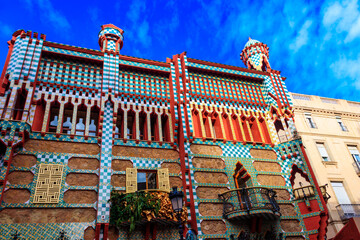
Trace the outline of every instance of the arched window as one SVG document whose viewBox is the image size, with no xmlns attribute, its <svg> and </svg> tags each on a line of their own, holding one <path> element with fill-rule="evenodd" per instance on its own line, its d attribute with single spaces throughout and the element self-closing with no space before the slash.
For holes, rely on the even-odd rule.
<svg viewBox="0 0 360 240">
<path fill-rule="evenodd" d="M 71 133 L 72 122 L 73 110 L 73 105 L 69 102 L 65 104 L 64 107 L 62 127 L 62 133 L 69 134 Z"/>
<path fill-rule="evenodd" d="M 238 117 L 234 114 L 231 118 L 231 122 L 232 121 L 235 133 L 236 140 L 239 141 L 244 141 L 243 137 L 242 136 L 242 131 L 241 127 L 239 123 Z"/>
<path fill-rule="evenodd" d="M 57 101 L 55 101 L 51 103 L 50 108 L 50 115 L 48 127 L 48 132 L 51 132 L 56 133 L 57 128 L 59 121 L 59 115 L 60 103 Z"/>
<path fill-rule="evenodd" d="M 251 134 L 249 131 L 248 124 L 249 124 L 247 118 L 244 116 L 241 117 L 242 127 L 244 131 L 245 139 L 243 140 L 247 141 L 251 141 L 250 133 Z"/>
<path fill-rule="evenodd" d="M 259 122 L 261 131 L 262 131 L 265 142 L 266 143 L 271 143 L 271 139 L 270 136 L 266 123 L 265 119 L 261 117 L 260 119 L 259 117 Z"/>
<path fill-rule="evenodd" d="M 277 134 L 280 142 L 286 142 L 288 140 L 282 123 L 278 118 L 274 123 Z"/>
<path fill-rule="evenodd" d="M 6 146 L 2 140 L 0 140 L 0 162 L 2 163 L 4 159 L 6 152 L 7 147 Z"/>
<path fill-rule="evenodd" d="M 13 110 L 12 108 L 12 119 L 15 120 L 21 120 L 24 110 L 25 105 L 28 92 L 26 89 L 20 89 L 16 91 L 18 92 L 17 93 L 16 100 Z"/>
<path fill-rule="evenodd" d="M 229 115 L 225 114 L 223 114 L 223 122 L 225 130 L 226 138 L 226 139 L 231 141 L 234 140 L 231 127 L 231 122 L 230 124 L 231 119 Z"/>
<path fill-rule="evenodd" d="M 96 105 L 94 105 L 91 109 L 90 117 L 89 130 L 89 136 L 97 136 L 98 134 L 98 128 L 99 118 L 100 110 L 98 106 Z"/>
<path fill-rule="evenodd" d="M 118 110 L 116 123 L 115 132 L 115 138 L 123 138 L 124 136 L 124 129 L 123 131 L 124 125 L 124 112 L 120 107 Z"/>
<path fill-rule="evenodd" d="M 206 138 L 211 138 L 213 135 L 215 139 L 216 137 L 216 132 L 215 134 L 214 129 L 211 122 L 211 117 L 209 121 L 209 113 L 207 111 L 203 111 L 203 124 L 205 132 Z"/>
<path fill-rule="evenodd" d="M 133 110 L 129 110 L 127 113 L 127 139 L 135 139 L 136 137 L 135 130 L 136 132 L 136 124 L 135 117 L 136 115 L 134 111 Z"/>
<path fill-rule="evenodd" d="M 164 142 L 170 142 L 170 129 L 168 117 L 165 113 L 161 115 L 161 119 L 162 135 L 163 139 L 161 140 Z"/>
<path fill-rule="evenodd" d="M 159 134 L 158 119 L 158 115 L 154 112 L 150 114 L 150 125 L 151 131 L 150 129 L 151 133 L 151 141 L 159 141 Z"/>
<path fill-rule="evenodd" d="M 220 121 L 219 116 L 219 114 L 215 112 L 213 112 L 211 116 L 211 121 L 212 131 L 214 135 L 214 139 L 215 138 L 221 139 L 225 137 L 223 135 L 222 133 Z"/>
<path fill-rule="evenodd" d="M 293 164 L 291 172 L 290 181 L 292 186 L 295 199 L 301 199 L 309 197 L 314 196 L 315 192 L 314 193 L 314 188 L 311 184 L 308 175 L 301 170 L 296 164 Z"/>
<path fill-rule="evenodd" d="M 139 114 L 139 139 L 142 140 L 148 140 L 147 137 L 147 116 L 146 112 L 142 111 Z"/>
<path fill-rule="evenodd" d="M 237 189 L 243 189 L 240 191 L 238 191 L 238 197 L 241 209 L 247 209 L 251 208 L 251 201 L 249 196 L 249 192 L 246 189 L 247 185 L 247 181 L 250 179 L 250 175 L 245 168 L 240 162 L 237 162 L 233 176 L 234 177 L 235 185 Z"/>
<path fill-rule="evenodd" d="M 193 125 L 194 137 L 196 137 L 201 138 L 202 136 L 202 132 L 200 123 L 200 119 L 199 112 L 195 109 L 193 109 L 192 112 L 192 121 Z"/>
<path fill-rule="evenodd" d="M 78 106 L 77 111 L 77 118 L 75 128 L 75 135 L 85 136 L 85 128 L 87 113 L 87 106 L 83 104 L 82 104 Z"/>
<path fill-rule="evenodd" d="M 36 102 L 36 107 L 33 122 L 32 127 L 33 131 L 41 131 L 44 119 L 45 111 L 46 107 L 46 103 L 43 98 Z"/>
<path fill-rule="evenodd" d="M 251 133 L 253 137 L 254 142 L 262 142 L 262 140 L 259 127 L 255 117 L 253 116 L 252 116 L 249 121 Z"/>
</svg>

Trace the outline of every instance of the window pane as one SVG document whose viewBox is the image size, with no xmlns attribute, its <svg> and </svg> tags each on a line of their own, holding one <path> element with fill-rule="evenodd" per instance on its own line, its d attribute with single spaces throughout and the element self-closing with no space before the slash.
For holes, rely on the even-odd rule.
<svg viewBox="0 0 360 240">
<path fill-rule="evenodd" d="M 156 178 L 156 173 L 148 173 L 148 189 L 157 189 Z"/>
<path fill-rule="evenodd" d="M 330 159 L 326 149 L 323 143 L 316 143 L 318 150 L 324 162 L 325 161 L 330 161 Z"/>
<path fill-rule="evenodd" d="M 351 202 L 346 192 L 342 182 L 331 182 L 331 184 L 333 188 L 337 199 L 340 205 L 341 204 L 351 204 Z"/>
<path fill-rule="evenodd" d="M 144 172 L 138 172 L 137 175 L 137 180 L 138 190 L 146 190 L 146 173 Z"/>
</svg>

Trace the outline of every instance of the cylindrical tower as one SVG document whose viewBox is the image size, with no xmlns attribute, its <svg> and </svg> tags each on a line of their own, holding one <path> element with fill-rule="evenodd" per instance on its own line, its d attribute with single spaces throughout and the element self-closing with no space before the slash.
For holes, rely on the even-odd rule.
<svg viewBox="0 0 360 240">
<path fill-rule="evenodd" d="M 269 48 L 266 44 L 262 43 L 259 41 L 252 39 L 249 36 L 249 39 L 245 46 L 240 55 L 240 58 L 249 69 L 253 69 L 261 71 L 270 71 L 271 68 L 268 60 L 269 58 Z"/>
<path fill-rule="evenodd" d="M 120 50 L 123 46 L 123 35 L 124 31 L 121 29 L 112 24 L 106 24 L 101 26 L 102 30 L 99 32 L 99 44 L 101 51 L 105 52 L 106 51 L 110 51 L 119 52 Z"/>
</svg>

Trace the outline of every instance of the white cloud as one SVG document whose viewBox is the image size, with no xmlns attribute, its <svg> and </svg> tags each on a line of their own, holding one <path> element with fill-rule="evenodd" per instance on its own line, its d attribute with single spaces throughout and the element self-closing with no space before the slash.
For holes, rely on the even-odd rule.
<svg viewBox="0 0 360 240">
<path fill-rule="evenodd" d="M 359 69 L 360 63 L 360 55 L 358 55 L 356 59 L 349 59 L 344 56 L 343 56 L 335 62 L 332 64 L 330 66 L 334 74 L 338 79 L 342 79 L 344 81 L 348 79 L 353 82 L 349 83 L 353 86 L 355 86 L 357 90 L 360 90 L 360 67 Z"/>
<path fill-rule="evenodd" d="M 147 48 L 151 45 L 152 39 L 152 38 L 149 32 L 150 28 L 149 26 L 149 22 L 147 19 L 145 2 L 144 2 L 137 0 L 133 2 L 132 3 L 126 16 L 130 21 L 132 25 L 128 31 L 127 32 L 130 39 L 136 43 L 140 43 L 142 46 Z"/>
<path fill-rule="evenodd" d="M 62 31 L 67 31 L 69 30 L 71 26 L 68 21 L 66 17 L 54 8 L 52 4 L 49 0 L 37 0 L 36 2 L 38 6 L 40 11 L 45 15 L 41 16 L 42 20 L 48 20 L 52 25 L 55 28 Z"/>
<path fill-rule="evenodd" d="M 144 20 L 138 27 L 137 29 L 137 33 L 138 39 L 145 47 L 149 47 L 151 43 L 151 38 L 149 34 L 149 24 L 148 22 Z"/>
<path fill-rule="evenodd" d="M 99 9 L 95 7 L 90 7 L 89 9 L 88 7 L 88 12 L 90 16 L 91 20 L 94 24 L 97 24 L 99 20 Z"/>
<path fill-rule="evenodd" d="M 311 26 L 313 22 L 311 20 L 307 20 L 303 25 L 297 35 L 297 36 L 294 41 L 290 44 L 289 48 L 292 50 L 297 51 L 303 46 L 307 44 L 309 39 L 309 29 Z"/>
<path fill-rule="evenodd" d="M 348 43 L 359 37 L 360 37 L 360 14 L 358 2 L 355 0 L 347 0 L 340 2 L 334 2 L 327 6 L 324 13 L 323 20 L 323 24 L 328 31 L 331 32 L 335 31 L 337 34 L 345 32 L 346 36 L 343 42 Z"/>
<path fill-rule="evenodd" d="M 128 19 L 130 19 L 133 23 L 137 23 L 140 18 L 140 16 L 143 16 L 143 14 L 146 8 L 145 3 L 141 1 L 135 0 L 137 1 L 132 2 L 132 5 L 131 3 L 130 8 L 126 15 Z"/>
</svg>

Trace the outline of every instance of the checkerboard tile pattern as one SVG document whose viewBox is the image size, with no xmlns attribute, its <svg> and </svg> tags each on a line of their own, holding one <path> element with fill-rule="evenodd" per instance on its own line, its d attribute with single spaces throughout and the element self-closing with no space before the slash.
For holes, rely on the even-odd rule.
<svg viewBox="0 0 360 240">
<path fill-rule="evenodd" d="M 111 183 L 111 171 L 112 149 L 112 145 L 113 127 L 112 129 L 113 121 L 113 107 L 110 101 L 107 101 L 105 105 L 104 114 L 103 131 L 101 143 L 100 169 L 99 189 L 98 204 L 98 210 L 97 223 L 108 223 L 110 214 L 110 206 L 108 202 L 110 198 L 111 186 L 110 181 Z"/>
</svg>

